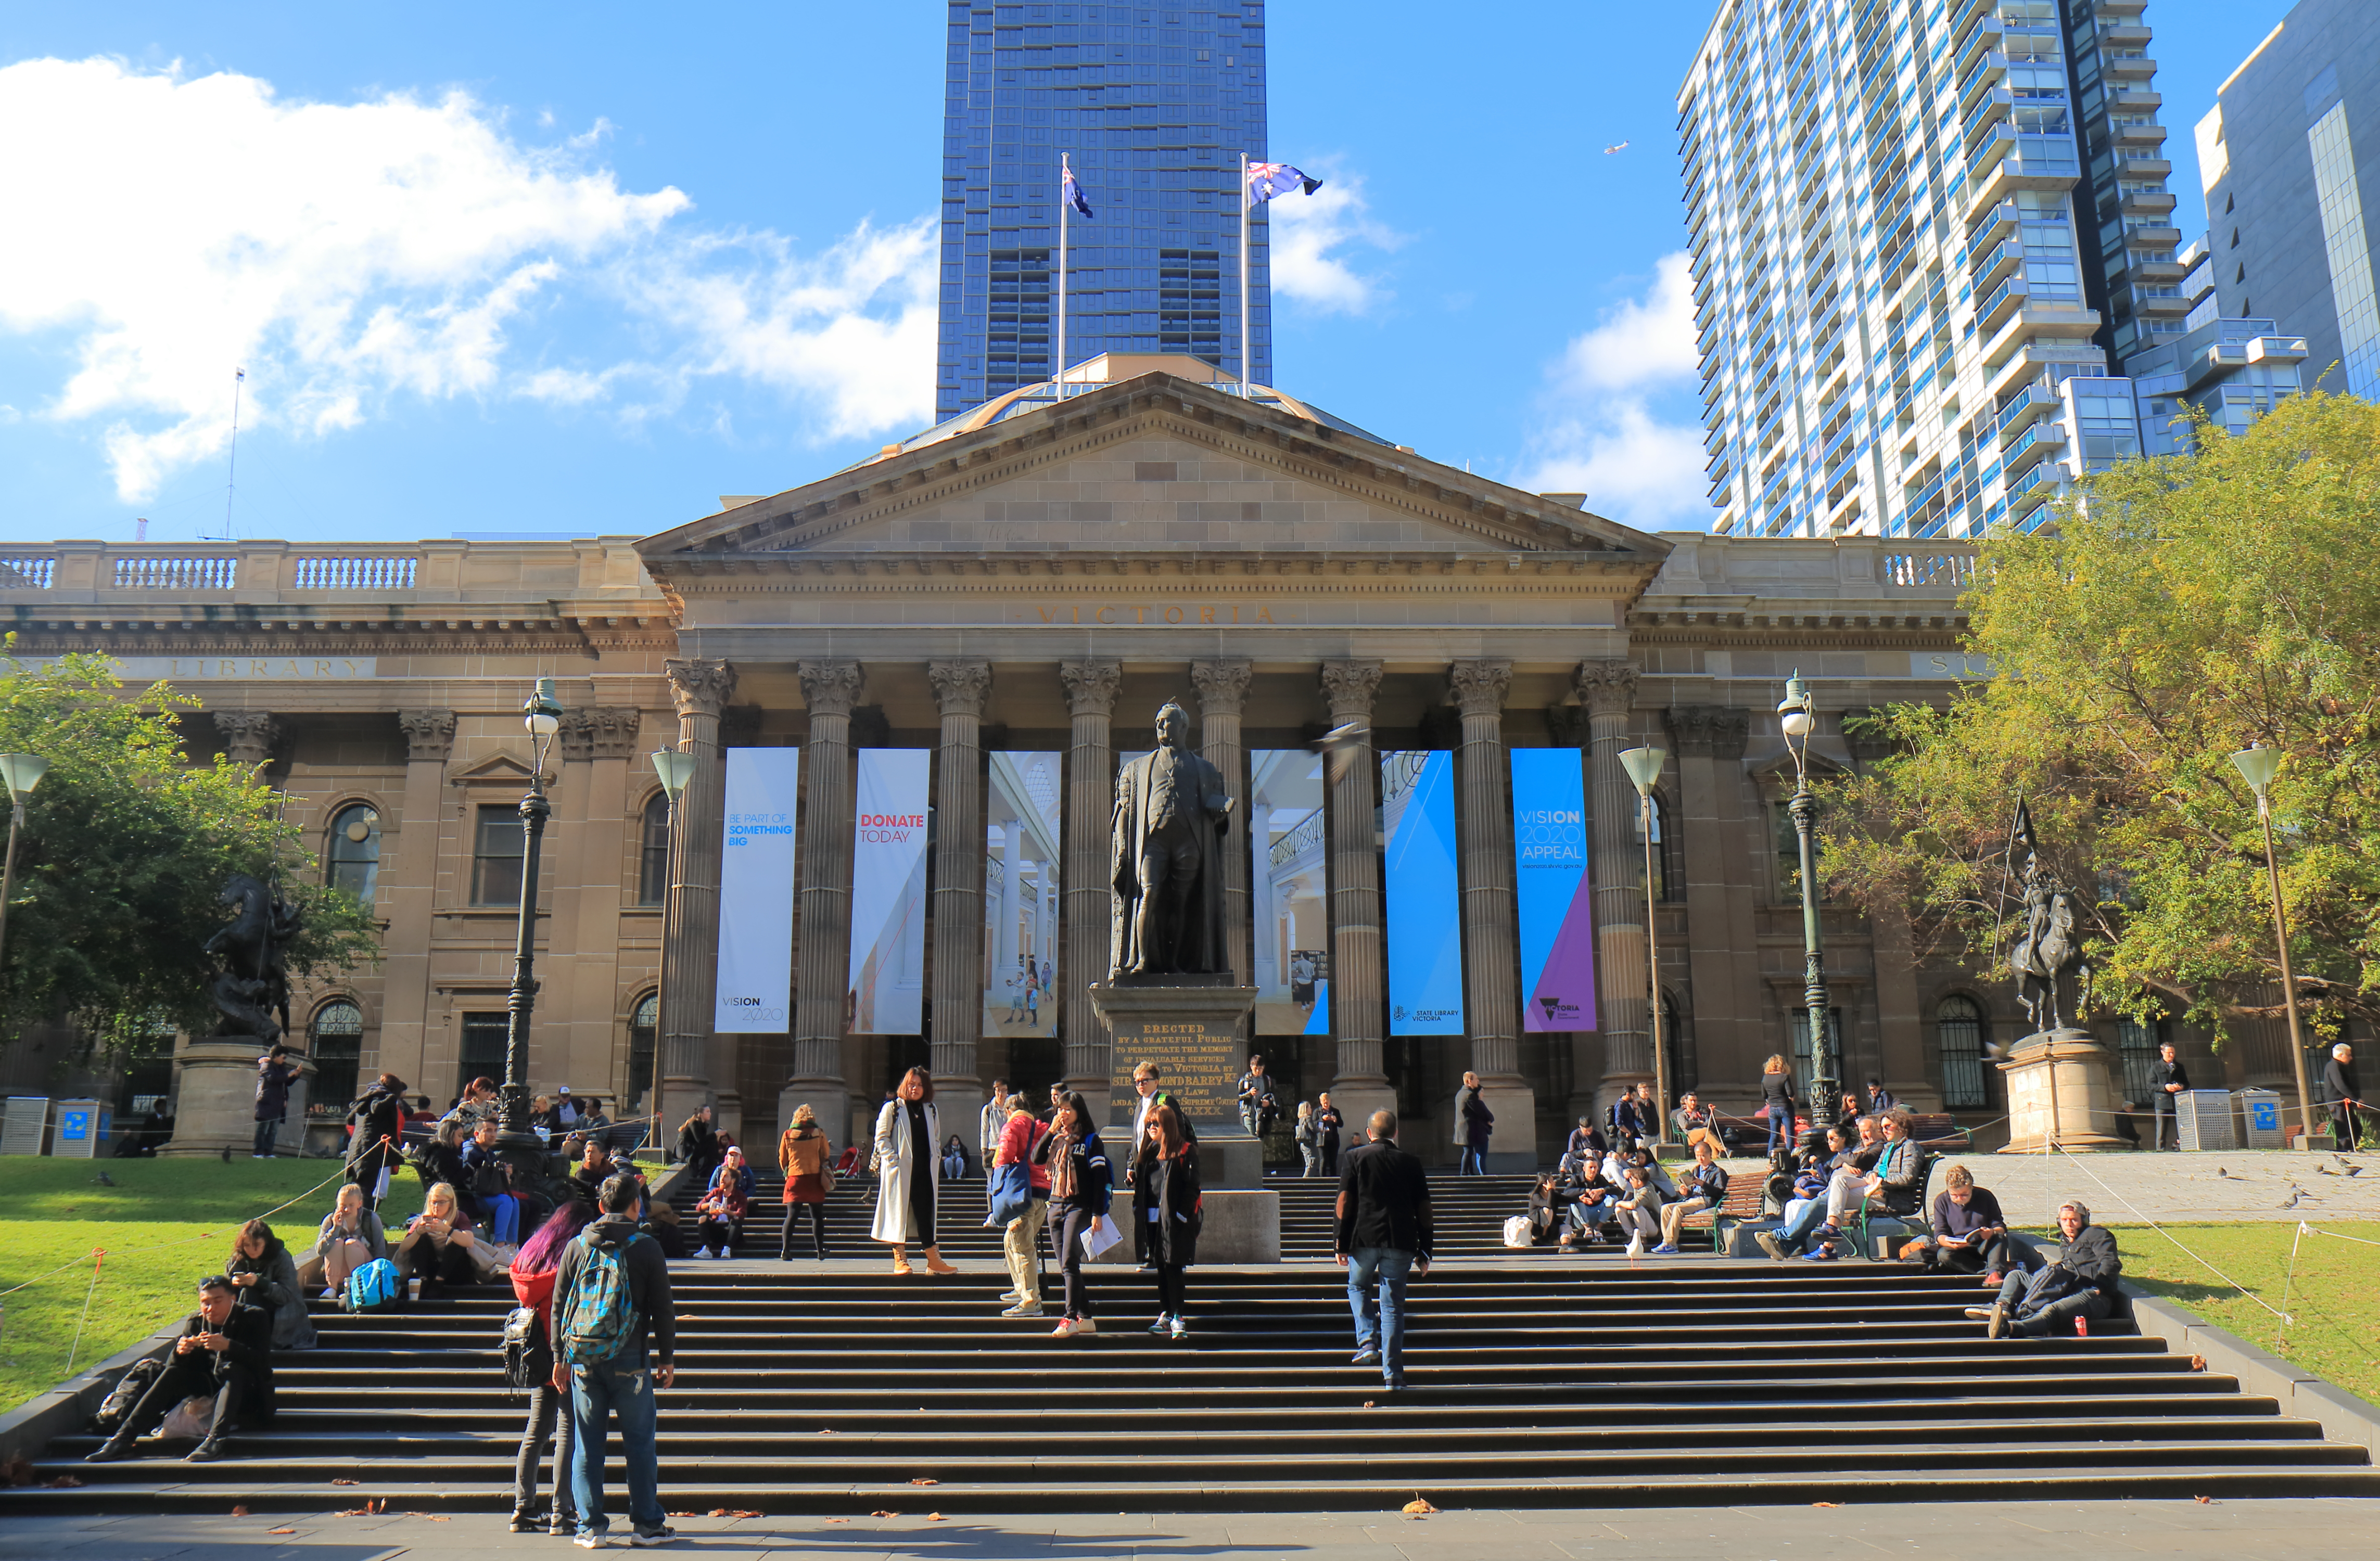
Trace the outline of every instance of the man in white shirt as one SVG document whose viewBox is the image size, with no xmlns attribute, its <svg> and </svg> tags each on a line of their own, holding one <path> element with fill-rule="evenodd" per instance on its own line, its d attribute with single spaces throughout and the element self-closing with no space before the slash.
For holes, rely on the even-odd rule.
<svg viewBox="0 0 2380 1561">
<path fill-rule="evenodd" d="M 992 1083 L 990 1099 L 979 1113 L 979 1147 L 984 1167 L 990 1167 L 1007 1121 L 1006 1103 L 1009 1094 L 1008 1081 L 997 1078 Z"/>
</svg>

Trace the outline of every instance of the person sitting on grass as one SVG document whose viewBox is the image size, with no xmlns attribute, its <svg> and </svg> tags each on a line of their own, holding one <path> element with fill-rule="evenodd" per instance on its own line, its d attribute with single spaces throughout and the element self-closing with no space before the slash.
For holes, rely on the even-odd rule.
<svg viewBox="0 0 2380 1561">
<path fill-rule="evenodd" d="M 1664 1204 L 1659 1212 L 1662 1242 L 1655 1251 L 1658 1255 L 1679 1255 L 1678 1244 L 1684 1218 L 1697 1212 L 1724 1208 L 1729 1180 L 1728 1172 L 1718 1165 L 1714 1139 L 1707 1135 L 1694 1141 L 1694 1162 L 1680 1190 L 1680 1199 Z"/>
<path fill-rule="evenodd" d="M 237 1307 L 234 1284 L 222 1274 L 206 1274 L 197 1281 L 198 1309 L 185 1320 L 165 1365 L 114 1433 L 86 1461 L 107 1462 L 137 1457 L 137 1439 L 163 1424 L 172 1410 L 190 1398 L 212 1398 L 214 1405 L 206 1434 L 185 1461 L 212 1462 L 227 1456 L 230 1434 L 272 1418 L 274 1409 L 270 1314 L 261 1309 Z"/>
<path fill-rule="evenodd" d="M 2053 1333 L 2078 1332 L 2091 1320 L 2106 1318 L 2113 1309 L 2122 1266 L 2112 1232 L 2091 1224 L 2088 1207 L 2071 1200 L 2060 1205 L 2058 1218 L 2064 1245 L 2060 1258 L 2033 1275 L 2013 1267 L 2003 1278 L 1998 1298 L 1988 1308 L 1966 1308 L 1967 1317 L 1986 1321 L 1988 1337 L 2047 1337 Z"/>
</svg>

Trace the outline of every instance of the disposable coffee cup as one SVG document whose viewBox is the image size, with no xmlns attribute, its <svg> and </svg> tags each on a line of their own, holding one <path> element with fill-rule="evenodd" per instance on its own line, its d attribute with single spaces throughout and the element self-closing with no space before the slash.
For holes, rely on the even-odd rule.
<svg viewBox="0 0 2380 1561">
<path fill-rule="evenodd" d="M 422 1281 L 419 1277 L 407 1278 L 407 1284 L 408 1302 L 418 1302 L 420 1299 Z"/>
</svg>

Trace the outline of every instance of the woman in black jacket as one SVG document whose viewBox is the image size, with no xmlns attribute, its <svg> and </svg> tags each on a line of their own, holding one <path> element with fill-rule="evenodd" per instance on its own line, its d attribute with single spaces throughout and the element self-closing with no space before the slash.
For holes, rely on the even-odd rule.
<svg viewBox="0 0 2380 1561">
<path fill-rule="evenodd" d="M 272 1346 L 277 1350 L 302 1350 L 316 1348 L 317 1338 L 310 1319 L 294 1257 L 263 1219 L 251 1219 L 242 1227 L 225 1269 L 237 1293 L 238 1304 L 267 1312 L 273 1318 Z"/>
<path fill-rule="evenodd" d="M 470 1191 L 473 1176 L 462 1155 L 465 1127 L 461 1118 L 451 1116 L 438 1122 L 430 1140 L 419 1146 L 413 1163 L 425 1189 L 443 1184 L 454 1189 L 458 1204 L 473 1224 L 483 1226 L 488 1222 L 486 1207 Z"/>
<path fill-rule="evenodd" d="M 1077 1092 L 1061 1094 L 1050 1132 L 1034 1150 L 1034 1162 L 1047 1167 L 1050 1179 L 1050 1228 L 1055 1231 L 1064 1281 L 1065 1311 L 1052 1336 L 1063 1339 L 1096 1332 L 1092 1304 L 1081 1269 L 1086 1259 L 1083 1237 L 1102 1231 L 1111 1213 L 1111 1183 L 1108 1158 L 1083 1096 Z"/>
<path fill-rule="evenodd" d="M 1796 1108 L 1792 1092 L 1792 1077 L 1787 1059 L 1781 1055 L 1771 1055 L 1767 1062 L 1761 1083 L 1768 1131 L 1767 1153 L 1773 1157 L 1781 1146 L 1789 1152 L 1794 1147 Z"/>
<path fill-rule="evenodd" d="M 1196 1144 L 1186 1138 L 1179 1117 L 1171 1102 L 1159 1102 L 1149 1112 L 1134 1174 L 1134 1218 L 1148 1229 L 1147 1253 L 1156 1269 L 1160 1312 L 1148 1332 L 1179 1338 L 1187 1337 L 1185 1268 L 1195 1261 L 1196 1248 L 1203 1219 Z"/>
<path fill-rule="evenodd" d="M 693 1168 L 692 1178 L 698 1184 L 708 1186 L 722 1157 L 716 1132 L 712 1123 L 712 1107 L 707 1104 L 700 1107 L 680 1126 L 677 1142 L 677 1157 Z"/>
</svg>

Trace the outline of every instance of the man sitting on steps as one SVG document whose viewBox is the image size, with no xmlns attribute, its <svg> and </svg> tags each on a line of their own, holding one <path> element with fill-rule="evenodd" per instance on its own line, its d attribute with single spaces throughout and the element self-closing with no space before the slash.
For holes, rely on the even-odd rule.
<svg viewBox="0 0 2380 1561">
<path fill-rule="evenodd" d="M 166 1364 L 109 1440 L 85 1458 L 90 1462 L 105 1462 L 136 1457 L 136 1439 L 163 1424 L 173 1410 L 190 1398 L 212 1398 L 213 1408 L 206 1434 L 185 1461 L 210 1462 L 225 1457 L 230 1432 L 273 1416 L 273 1399 L 271 1347 L 273 1313 L 269 1309 L 235 1306 L 236 1290 L 224 1274 L 209 1274 L 198 1280 L 198 1309 L 186 1321 Z"/>
<path fill-rule="evenodd" d="M 2046 1337 L 2111 1314 L 2122 1265 L 2112 1232 L 2090 1223 L 2090 1210 L 2081 1203 L 2070 1201 L 2060 1205 L 2058 1223 L 2065 1244 L 2060 1258 L 2034 1275 L 2013 1267 L 2004 1278 L 1997 1300 L 1987 1308 L 1966 1308 L 1967 1317 L 1986 1321 L 1988 1337 Z"/>
</svg>

